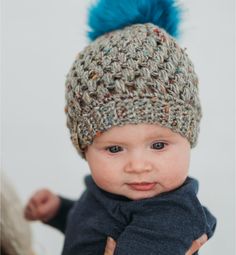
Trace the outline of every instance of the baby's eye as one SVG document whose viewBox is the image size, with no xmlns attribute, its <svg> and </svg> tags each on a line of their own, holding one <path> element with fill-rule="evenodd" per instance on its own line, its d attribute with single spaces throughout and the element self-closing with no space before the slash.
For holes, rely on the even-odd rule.
<svg viewBox="0 0 236 255">
<path fill-rule="evenodd" d="M 163 142 L 156 142 L 152 144 L 152 148 L 156 150 L 160 150 L 164 148 L 166 144 Z"/>
<path fill-rule="evenodd" d="M 123 150 L 122 149 L 120 146 L 114 145 L 116 146 L 111 146 L 106 148 L 106 150 L 112 153 L 116 153 Z"/>
</svg>

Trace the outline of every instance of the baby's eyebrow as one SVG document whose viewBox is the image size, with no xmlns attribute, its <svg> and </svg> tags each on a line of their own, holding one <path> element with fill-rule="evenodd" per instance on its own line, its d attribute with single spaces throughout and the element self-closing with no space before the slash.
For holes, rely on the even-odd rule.
<svg viewBox="0 0 236 255">
<path fill-rule="evenodd" d="M 148 137 L 144 138 L 144 141 L 152 140 L 167 139 L 172 137 L 174 135 L 170 134 L 153 134 L 155 135 L 146 136 Z M 112 144 L 127 145 L 127 141 L 123 141 L 107 140 L 102 141 L 104 140 L 95 140 L 97 141 L 93 141 L 97 144 Z"/>
<path fill-rule="evenodd" d="M 107 145 L 105 144 L 109 145 L 107 144 L 112 145 L 110 144 L 114 145 L 118 145 L 116 144 L 122 145 L 126 145 L 127 143 L 120 141 L 111 141 L 107 140 L 109 141 L 94 141 L 95 144 L 102 144 Z"/>
</svg>

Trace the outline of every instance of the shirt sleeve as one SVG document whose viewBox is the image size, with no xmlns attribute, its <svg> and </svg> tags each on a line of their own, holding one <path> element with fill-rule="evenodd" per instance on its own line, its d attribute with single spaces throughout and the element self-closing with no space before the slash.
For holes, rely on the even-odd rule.
<svg viewBox="0 0 236 255">
<path fill-rule="evenodd" d="M 53 218 L 47 222 L 44 222 L 44 223 L 53 227 L 57 229 L 63 233 L 65 233 L 66 226 L 67 222 L 67 219 L 69 212 L 74 205 L 75 203 L 75 201 L 61 197 L 60 195 L 59 197 L 61 201 L 60 207 L 57 214 L 56 214 L 54 218 Z"/>
<path fill-rule="evenodd" d="M 134 218 L 131 224 L 127 226 L 124 232 L 120 236 L 117 240 L 117 244 L 115 252 L 115 255 L 144 255 L 142 254 L 149 255 L 184 255 L 191 246 L 194 239 L 194 235 L 192 231 L 191 220 L 190 222 L 189 217 L 185 211 L 180 208 L 178 212 L 175 208 L 165 212 L 165 216 L 157 214 L 152 216 Z"/>
<path fill-rule="evenodd" d="M 213 235 L 215 231 L 217 223 L 217 221 L 213 214 L 211 214 L 211 212 L 206 208 L 208 207 L 203 206 L 204 213 L 206 224 L 206 233 L 208 237 L 209 240 Z"/>
</svg>

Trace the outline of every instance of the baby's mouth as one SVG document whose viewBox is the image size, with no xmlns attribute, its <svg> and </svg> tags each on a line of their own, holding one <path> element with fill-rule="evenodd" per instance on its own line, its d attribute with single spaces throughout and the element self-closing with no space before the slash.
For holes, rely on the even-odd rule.
<svg viewBox="0 0 236 255">
<path fill-rule="evenodd" d="M 131 189 L 139 191 L 147 191 L 151 190 L 156 186 L 156 182 L 137 182 L 135 183 L 128 183 L 128 185 Z"/>
</svg>

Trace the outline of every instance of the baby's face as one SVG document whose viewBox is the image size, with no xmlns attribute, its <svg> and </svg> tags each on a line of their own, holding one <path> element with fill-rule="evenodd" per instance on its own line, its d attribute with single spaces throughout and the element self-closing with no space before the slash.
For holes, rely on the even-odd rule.
<svg viewBox="0 0 236 255">
<path fill-rule="evenodd" d="M 167 128 L 152 124 L 140 124 L 136 125 L 127 125 L 119 127 L 114 127 L 105 132 L 100 136 L 95 138 L 92 145 L 89 145 L 85 154 L 94 180 L 97 185 L 104 190 L 111 193 L 125 196 L 133 200 L 149 198 L 174 189 L 180 186 L 185 180 L 188 173 L 190 157 L 190 145 L 187 139 Z"/>
</svg>

